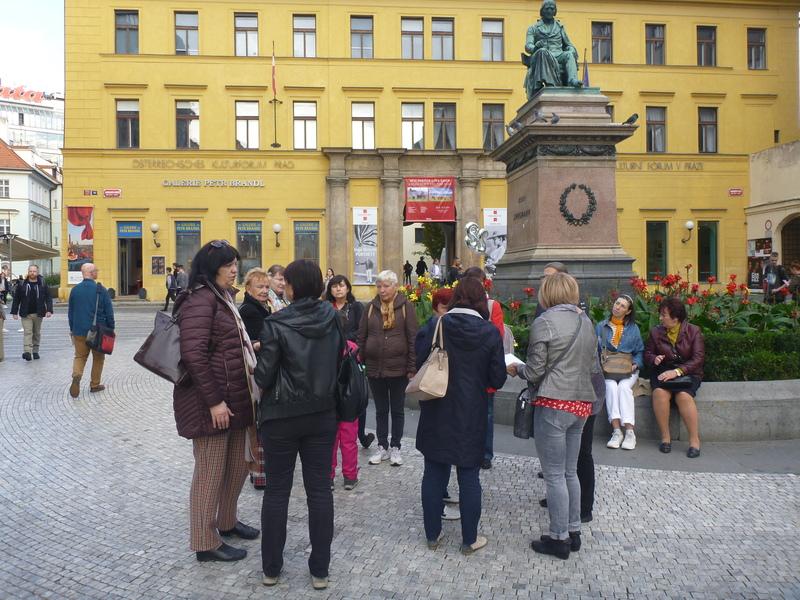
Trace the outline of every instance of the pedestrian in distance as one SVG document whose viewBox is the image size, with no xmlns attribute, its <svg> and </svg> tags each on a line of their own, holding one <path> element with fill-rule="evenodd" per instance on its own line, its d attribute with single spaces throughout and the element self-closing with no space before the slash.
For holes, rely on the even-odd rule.
<svg viewBox="0 0 800 600">
<path fill-rule="evenodd" d="M 72 342 L 75 351 L 73 364 L 72 377 L 69 393 L 72 398 L 77 398 L 80 393 L 80 384 L 90 352 L 92 357 L 92 365 L 90 379 L 90 394 L 102 391 L 106 388 L 101 382 L 105 354 L 89 347 L 85 338 L 95 322 L 113 330 L 115 326 L 113 306 L 107 289 L 97 282 L 99 270 L 93 263 L 87 263 L 81 266 L 82 282 L 70 290 L 68 305 L 68 320 Z"/>
<path fill-rule="evenodd" d="M 446 314 L 440 318 L 444 348 L 448 356 L 448 382 L 445 397 L 421 402 L 416 446 L 425 459 L 421 490 L 425 534 L 429 548 L 436 549 L 442 540 L 442 514 L 444 507 L 444 495 L 452 465 L 456 466 L 459 488 L 459 501 L 461 516 L 461 553 L 470 554 L 486 546 L 488 539 L 478 534 L 481 506 L 480 466 L 483 460 L 488 418 L 488 388 L 501 388 L 507 378 L 502 340 L 496 329 L 488 320 L 488 305 L 483 285 L 475 278 L 463 278 L 455 289 Z M 435 331 L 429 328 L 430 336 L 418 341 L 425 353 L 417 356 L 417 368 L 428 358 Z"/>
<path fill-rule="evenodd" d="M 298 260 L 289 264 L 284 271 L 286 295 L 291 302 L 287 307 L 267 318 L 261 334 L 261 348 L 255 378 L 263 391 L 259 411 L 259 430 L 265 453 L 267 482 L 262 505 L 262 553 L 263 585 L 275 586 L 282 571 L 289 502 L 297 457 L 300 456 L 309 515 L 310 556 L 308 561 L 313 587 L 319 589 L 327 588 L 334 515 L 333 498 L 330 486 L 331 456 L 337 429 L 336 412 L 337 375 L 345 342 L 339 332 L 338 317 L 330 303 L 319 299 L 323 291 L 321 270 L 311 260 Z"/>
<path fill-rule="evenodd" d="M 764 302 L 768 304 L 783 303 L 788 292 L 789 282 L 790 279 L 783 266 L 779 264 L 779 252 L 772 252 L 768 262 L 764 270 L 764 275 L 763 284 L 765 293 Z"/>
<path fill-rule="evenodd" d="M 194 257 L 187 288 L 178 297 L 172 309 L 180 327 L 180 353 L 187 376 L 174 386 L 173 404 L 178 434 L 192 440 L 195 463 L 190 494 L 190 546 L 198 561 L 237 561 L 246 557 L 248 551 L 226 544 L 222 538 L 236 537 L 247 540 L 258 538 L 259 530 L 242 523 L 237 519 L 237 502 L 249 470 L 245 461 L 246 429 L 254 422 L 252 370 L 255 366 L 255 355 L 234 301 L 239 252 L 225 240 L 213 240 L 202 247 Z"/>
<path fill-rule="evenodd" d="M 404 279 L 404 285 L 411 285 L 411 278 L 414 268 L 407 259 L 403 267 Z"/>
<path fill-rule="evenodd" d="M 264 321 L 271 313 L 268 302 L 269 280 L 268 273 L 263 269 L 258 267 L 249 270 L 244 277 L 245 293 L 243 301 L 239 308 L 239 312 L 245 327 L 248 336 L 256 353 L 260 352 L 260 335 L 264 325 Z M 266 482 L 263 447 L 260 442 L 256 440 L 257 447 L 253 461 L 250 466 L 250 480 L 256 490 L 263 490 Z"/>
<path fill-rule="evenodd" d="M 651 329 L 645 348 L 644 361 L 651 369 L 650 379 L 654 412 L 661 434 L 659 450 L 663 453 L 671 453 L 671 436 L 669 425 L 670 402 L 673 398 L 687 430 L 689 441 L 687 457 L 696 459 L 700 454 L 699 422 L 695 396 L 702 382 L 705 351 L 703 335 L 700 328 L 688 322 L 686 308 L 679 298 L 670 297 L 663 299 L 659 306 L 660 325 Z M 683 376 L 688 380 L 686 385 L 679 388 L 673 388 L 669 381 Z"/>
<path fill-rule="evenodd" d="M 420 258 L 416 264 L 415 271 L 418 278 L 423 277 L 428 270 L 428 265 L 424 260 L 424 256 L 420 256 Z"/>
<path fill-rule="evenodd" d="M 3 266 L 0 270 L 0 302 L 5 305 L 7 302 L 7 296 L 10 291 L 11 287 L 10 281 L 10 277 L 7 266 Z"/>
<path fill-rule="evenodd" d="M 789 290 L 795 303 L 800 303 L 800 261 L 793 261 L 790 266 L 790 275 Z"/>
<path fill-rule="evenodd" d="M 577 465 L 583 427 L 592 412 L 595 395 L 591 374 L 599 369 L 597 358 L 597 340 L 591 323 L 578 308 L 579 288 L 576 280 L 564 272 L 543 277 L 538 298 L 546 310 L 532 325 L 525 365 L 510 365 L 507 372 L 517 374 L 527 380 L 534 403 L 534 436 L 547 490 L 547 504 L 550 520 L 549 532 L 530 544 L 535 552 L 567 559 L 571 553 L 580 549 L 581 507 L 581 488 L 577 473 Z"/>
<path fill-rule="evenodd" d="M 3 304 L 0 308 L 0 362 L 3 362 L 5 357 L 4 354 L 4 333 L 7 331 L 5 325 L 5 308 Z"/>
<path fill-rule="evenodd" d="M 340 275 L 336 275 L 327 284 L 325 298 L 339 314 L 347 340 L 357 346 L 358 330 L 364 310 L 362 303 L 356 300 L 352 293 L 352 285 L 347 277 Z M 365 430 L 366 422 L 366 408 L 358 420 L 358 439 L 364 449 L 369 448 L 376 437 L 373 433 L 366 434 Z"/>
<path fill-rule="evenodd" d="M 416 358 L 414 343 L 418 327 L 415 308 L 403 294 L 399 293 L 397 275 L 393 271 L 385 270 L 378 274 L 376 286 L 377 294 L 369 304 L 360 324 L 358 339 L 359 352 L 364 363 L 376 409 L 376 427 L 378 446 L 369 460 L 369 464 L 376 466 L 387 459 L 393 467 L 402 465 L 401 442 L 404 428 L 405 388 L 416 371 Z M 392 422 L 390 442 L 388 435 L 390 410 Z"/>
<path fill-rule="evenodd" d="M 39 274 L 39 269 L 37 265 L 30 265 L 25 280 L 21 276 L 14 292 L 11 313 L 15 320 L 21 319 L 24 333 L 22 358 L 28 361 L 41 358 L 39 352 L 40 347 L 43 318 L 50 318 L 53 313 L 53 303 L 48 286 L 44 284 L 44 280 Z"/>
<path fill-rule="evenodd" d="M 166 312 L 169 308 L 170 299 L 174 302 L 177 296 L 178 290 L 177 280 L 176 275 L 173 274 L 172 268 L 168 267 L 166 269 L 166 279 L 165 283 L 166 287 L 166 293 L 164 309 Z"/>
<path fill-rule="evenodd" d="M 326 271 L 325 277 L 323 281 L 324 290 L 325 289 L 327 289 L 329 281 L 335 276 L 335 273 L 333 269 L 329 267 Z"/>
<path fill-rule="evenodd" d="M 597 324 L 596 329 L 601 354 L 604 350 L 631 354 L 632 370 L 628 377 L 620 379 L 605 376 L 605 400 L 608 418 L 612 426 L 612 435 L 607 444 L 607 448 L 632 450 L 636 447 L 634 397 L 632 389 L 638 380 L 640 370 L 643 366 L 644 344 L 638 327 L 635 320 L 635 311 L 632 297 L 626 294 L 620 294 L 613 303 L 611 316 Z M 622 427 L 626 430 L 623 436 Z"/>
<path fill-rule="evenodd" d="M 438 285 L 442 285 L 442 271 L 439 260 L 438 258 L 432 258 L 432 264 L 430 270 L 430 275 L 431 279 L 437 283 Z"/>
<path fill-rule="evenodd" d="M 189 289 L 189 276 L 186 272 L 184 265 L 177 265 L 177 266 L 174 272 L 175 273 L 177 289 L 176 291 L 176 295 L 185 290 Z"/>
<path fill-rule="evenodd" d="M 268 268 L 269 281 L 268 302 L 272 313 L 276 313 L 290 304 L 285 294 L 285 288 L 284 267 L 278 264 L 274 264 Z"/>
<path fill-rule="evenodd" d="M 460 258 L 454 258 L 454 259 L 450 267 L 448 268 L 445 280 L 446 285 L 452 285 L 461 278 L 462 274 L 462 264 Z"/>
</svg>

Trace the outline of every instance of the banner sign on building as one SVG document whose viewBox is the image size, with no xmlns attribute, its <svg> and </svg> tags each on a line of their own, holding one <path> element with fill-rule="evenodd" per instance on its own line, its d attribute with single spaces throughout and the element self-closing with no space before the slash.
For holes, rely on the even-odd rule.
<svg viewBox="0 0 800 600">
<path fill-rule="evenodd" d="M 485 208 L 483 212 L 484 221 L 483 226 L 488 233 L 486 241 L 486 251 L 485 268 L 490 274 L 494 274 L 495 266 L 505 254 L 507 245 L 507 208 Z"/>
<path fill-rule="evenodd" d="M 748 288 L 761 290 L 763 287 L 763 273 L 772 251 L 772 238 L 761 238 L 748 240 Z"/>
<path fill-rule="evenodd" d="M 121 239 L 142 239 L 142 224 L 139 220 L 135 222 L 117 222 L 118 238 Z"/>
<path fill-rule="evenodd" d="M 85 264 L 93 262 L 94 250 L 93 215 L 94 207 L 67 207 L 67 233 L 68 285 L 81 283 L 83 279 L 80 268 Z"/>
<path fill-rule="evenodd" d="M 443 177 L 437 178 L 426 177 L 422 178 L 404 178 L 405 196 L 405 222 L 454 222 L 456 217 L 455 204 L 455 177 Z"/>
<path fill-rule="evenodd" d="M 201 225 L 199 221 L 176 221 L 175 225 L 175 229 L 176 233 L 180 234 L 187 233 L 201 233 Z"/>
<path fill-rule="evenodd" d="M 375 283 L 375 277 L 379 271 L 378 266 L 377 247 L 378 231 L 377 208 L 365 207 L 359 208 L 354 206 L 353 211 L 354 237 L 354 259 L 352 285 L 371 285 Z"/>
</svg>

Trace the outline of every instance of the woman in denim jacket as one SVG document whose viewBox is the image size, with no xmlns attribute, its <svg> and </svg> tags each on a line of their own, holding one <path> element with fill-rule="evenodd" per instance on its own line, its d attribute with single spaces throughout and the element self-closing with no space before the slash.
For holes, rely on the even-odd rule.
<svg viewBox="0 0 800 600">
<path fill-rule="evenodd" d="M 644 343 L 635 320 L 633 301 L 630 296 L 623 294 L 615 300 L 610 318 L 599 323 L 596 327 L 600 350 L 606 349 L 611 352 L 624 352 L 632 355 L 632 371 L 629 377 L 618 381 L 605 377 L 606 395 L 606 407 L 609 421 L 613 428 L 613 433 L 607 444 L 607 448 L 633 450 L 636 446 L 633 387 L 638 379 L 639 371 L 643 366 Z M 621 425 L 625 428 L 624 440 Z"/>
</svg>

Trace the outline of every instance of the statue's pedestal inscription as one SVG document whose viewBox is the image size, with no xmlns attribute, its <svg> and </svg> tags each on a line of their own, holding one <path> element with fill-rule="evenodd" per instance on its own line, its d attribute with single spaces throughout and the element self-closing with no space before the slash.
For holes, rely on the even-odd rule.
<svg viewBox="0 0 800 600">
<path fill-rule="evenodd" d="M 543 266 L 550 261 L 563 261 L 581 283 L 582 294 L 602 295 L 612 288 L 619 289 L 628 285 L 633 259 L 624 252 L 618 240 L 615 175 L 616 171 L 616 145 L 633 134 L 637 126 L 612 123 L 606 109 L 609 100 L 596 88 L 553 88 L 545 87 L 519 110 L 511 127 L 517 131 L 492 153 L 492 157 L 507 164 L 508 247 L 505 256 L 497 266 L 495 283 L 501 292 L 514 293 L 541 277 Z"/>
</svg>

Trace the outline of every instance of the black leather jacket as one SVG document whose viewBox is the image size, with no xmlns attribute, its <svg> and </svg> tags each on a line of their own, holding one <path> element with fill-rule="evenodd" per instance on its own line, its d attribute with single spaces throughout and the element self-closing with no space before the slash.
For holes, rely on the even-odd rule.
<svg viewBox="0 0 800 600">
<path fill-rule="evenodd" d="M 259 424 L 269 420 L 299 416 L 334 409 L 336 404 L 336 377 L 344 344 L 335 320 L 337 316 L 330 303 L 316 299 L 304 298 L 271 315 L 266 319 L 260 336 L 261 348 L 255 374 L 256 381 L 263 391 L 259 409 Z"/>
</svg>

